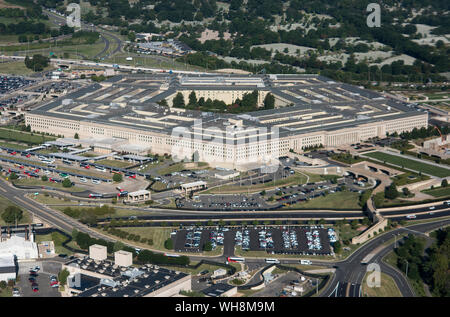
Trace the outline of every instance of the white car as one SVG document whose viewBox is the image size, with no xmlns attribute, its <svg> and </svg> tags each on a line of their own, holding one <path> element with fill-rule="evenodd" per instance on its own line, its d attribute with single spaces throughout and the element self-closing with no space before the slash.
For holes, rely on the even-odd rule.
<svg viewBox="0 0 450 317">
<path fill-rule="evenodd" d="M 96 179 L 93 179 L 92 182 L 94 184 L 100 184 L 100 181 Z"/>
<path fill-rule="evenodd" d="M 80 182 L 86 183 L 87 181 L 87 179 L 85 178 L 80 178 Z"/>
</svg>

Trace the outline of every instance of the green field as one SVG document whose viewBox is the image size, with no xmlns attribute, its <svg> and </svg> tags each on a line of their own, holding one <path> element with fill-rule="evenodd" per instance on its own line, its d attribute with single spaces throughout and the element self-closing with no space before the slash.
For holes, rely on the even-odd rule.
<svg viewBox="0 0 450 317">
<path fill-rule="evenodd" d="M 311 199 L 311 200 L 294 204 L 284 208 L 289 209 L 295 209 L 299 208 L 304 209 L 334 209 L 351 210 L 355 209 L 359 210 L 362 208 L 359 204 L 359 194 L 354 192 L 343 191 L 329 194 L 323 197 L 323 196 Z"/>
<path fill-rule="evenodd" d="M 54 233 L 43 235 L 36 235 L 35 243 L 39 243 L 45 241 L 53 241 L 55 246 L 55 253 L 58 254 L 62 254 L 60 253 L 67 254 L 71 254 L 72 252 L 64 247 L 63 248 L 62 244 L 66 239 L 66 237 L 61 234 L 57 232 L 52 232 Z"/>
<path fill-rule="evenodd" d="M 171 231 L 172 233 L 172 228 L 166 228 L 144 227 L 127 227 L 125 228 L 120 228 L 120 229 L 129 233 L 136 234 L 140 235 L 142 239 L 143 238 L 152 239 L 153 241 L 152 249 L 162 250 L 167 251 L 164 247 L 164 243 L 170 236 Z M 136 244 L 141 244 L 136 242 L 132 242 Z M 146 247 L 150 247 L 146 244 L 145 245 Z"/>
<path fill-rule="evenodd" d="M 15 204 L 6 198 L 0 195 L 0 215 L 4 212 L 7 207 L 12 205 L 16 206 Z M 31 222 L 31 216 L 26 210 L 22 209 L 23 213 L 23 215 L 22 219 L 18 221 L 18 224 L 26 224 Z M 4 220 L 0 216 L 0 226 L 5 226 L 6 224 Z"/>
<path fill-rule="evenodd" d="M 17 179 L 19 180 L 14 180 L 13 183 L 18 185 L 41 186 L 46 186 L 56 188 L 64 191 L 71 192 L 81 192 L 86 190 L 86 189 L 76 186 L 68 187 L 70 188 L 63 187 L 62 183 L 55 183 L 48 181 L 43 181 L 39 178 L 32 178 L 26 177 L 28 178 Z"/>
<path fill-rule="evenodd" d="M 157 56 L 147 55 L 137 56 L 134 54 L 129 54 L 119 53 L 103 61 L 106 62 L 124 65 L 136 66 L 140 66 L 152 68 L 160 68 L 181 70 L 194 71 L 200 71 L 204 72 L 206 70 L 202 67 L 181 63 L 169 58 L 161 56 Z M 125 57 L 133 56 L 133 61 L 127 61 Z"/>
<path fill-rule="evenodd" d="M 8 62 L 0 63 L 0 74 L 21 75 L 21 76 L 26 75 L 30 75 L 34 73 L 35 72 L 31 69 L 26 68 L 26 67 L 23 61 L 14 61 L 12 62 Z M 49 66 L 44 69 L 46 71 L 54 69 L 54 67 L 50 66 Z"/>
<path fill-rule="evenodd" d="M 362 287 L 362 292 L 363 296 L 368 297 L 402 297 L 401 293 L 398 288 L 394 280 L 388 275 L 384 273 L 381 273 L 380 287 L 368 287 L 367 282 L 368 275 L 366 274 L 363 280 Z"/>
<path fill-rule="evenodd" d="M 375 159 L 389 163 L 423 173 L 428 174 L 439 177 L 445 177 L 450 176 L 450 170 L 436 166 L 412 160 L 402 157 L 392 155 L 380 152 L 372 152 L 365 155 Z"/>
<path fill-rule="evenodd" d="M 5 140 L 22 142 L 28 144 L 39 144 L 43 143 L 47 141 L 52 141 L 56 139 L 55 137 L 45 136 L 38 134 L 21 131 L 14 130 L 2 128 L 0 128 L 0 139 L 4 139 Z"/>
<path fill-rule="evenodd" d="M 430 189 L 422 191 L 423 193 L 431 195 L 435 197 L 443 197 L 450 196 L 450 187 L 446 187 L 444 188 L 440 187 L 438 188 Z"/>
</svg>

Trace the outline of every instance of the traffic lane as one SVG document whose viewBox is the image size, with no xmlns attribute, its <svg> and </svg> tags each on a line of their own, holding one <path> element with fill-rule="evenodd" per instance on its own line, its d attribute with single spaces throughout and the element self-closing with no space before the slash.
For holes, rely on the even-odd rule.
<svg viewBox="0 0 450 317">
<path fill-rule="evenodd" d="M 419 214 L 415 214 L 415 216 L 413 219 L 409 219 L 404 216 L 383 216 L 386 218 L 395 221 L 399 221 L 403 220 L 408 221 L 422 220 L 436 218 L 449 216 L 450 214 L 450 209 L 446 209 L 444 210 L 440 210 L 431 212 L 427 212 Z M 415 213 L 412 211 L 410 211 L 410 214 Z"/>
<path fill-rule="evenodd" d="M 440 210 L 446 210 L 450 209 L 449 205 L 444 202 L 440 202 L 433 206 L 435 208 L 430 209 L 431 206 L 427 207 L 416 208 L 403 210 L 386 211 L 384 212 L 381 210 L 379 210 L 379 213 L 384 216 L 394 215 L 403 214 L 410 214 L 414 212 L 432 212 Z"/>
<path fill-rule="evenodd" d="M 351 297 L 360 297 L 361 285 L 359 284 L 351 284 L 349 289 L 349 293 L 348 296 Z"/>
<path fill-rule="evenodd" d="M 17 193 L 11 188 L 2 180 L 0 183 L 0 188 L 3 188 L 4 192 L 2 194 L 7 198 L 15 203 L 21 207 L 29 211 L 37 217 L 50 224 L 66 232 L 72 233 L 73 228 L 77 228 L 79 230 L 90 234 L 92 237 L 99 238 L 109 241 L 116 241 L 94 231 L 83 225 L 76 220 L 60 212 L 50 209 L 43 205 L 37 205 L 35 201 L 23 196 L 20 198 L 15 195 L 21 195 L 22 193 Z"/>
<path fill-rule="evenodd" d="M 343 283 L 347 283 L 351 275 L 349 272 L 361 270 L 362 268 L 360 261 L 368 254 L 388 239 L 399 233 L 408 231 L 403 228 L 399 228 L 389 233 L 390 237 L 385 234 L 371 241 L 366 245 L 357 250 L 344 261 L 336 262 L 335 264 L 337 268 L 331 282 L 329 284 L 323 292 L 321 296 L 331 296 L 335 290 L 336 292 L 336 287 L 342 287 Z M 441 220 L 430 223 L 413 225 L 408 228 L 419 232 L 427 232 L 450 224 L 450 220 Z M 391 272 L 394 279 L 399 283 L 407 296 L 411 296 L 412 292 L 408 294 L 407 289 L 410 289 L 404 281 L 402 282 L 401 276 L 390 271 L 393 269 L 388 267 L 385 272 Z M 385 267 L 385 263 L 381 263 L 381 267 Z M 360 276 L 364 277 L 361 273 Z"/>
<path fill-rule="evenodd" d="M 164 221 L 165 220 L 210 220 L 221 219 L 225 220 L 244 219 L 256 220 L 273 219 L 281 219 L 285 221 L 291 219 L 328 219 L 346 218 L 347 220 L 352 219 L 360 219 L 365 218 L 363 214 L 356 213 L 310 212 L 270 212 L 265 212 L 232 213 L 218 215 L 218 214 L 205 213 L 186 215 L 162 216 L 137 216 L 137 219 L 144 220 Z M 106 221 L 106 217 L 98 220 L 100 222 Z M 119 219 L 126 219 L 127 217 L 116 218 Z"/>
</svg>

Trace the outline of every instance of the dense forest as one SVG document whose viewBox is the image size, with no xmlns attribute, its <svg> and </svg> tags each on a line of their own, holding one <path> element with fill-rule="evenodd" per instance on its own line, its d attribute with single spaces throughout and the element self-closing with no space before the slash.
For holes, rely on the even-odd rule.
<svg viewBox="0 0 450 317">
<path fill-rule="evenodd" d="M 450 274 L 448 261 L 450 253 L 450 228 L 434 232 L 432 236 L 436 239 L 429 248 L 425 249 L 425 239 L 409 235 L 405 240 L 395 251 L 397 258 L 397 267 L 403 272 L 407 272 L 409 278 L 416 282 L 424 282 L 430 286 L 430 291 L 433 296 L 446 297 L 450 296 Z"/>
<path fill-rule="evenodd" d="M 247 0 L 139 0 L 131 2 L 127 0 L 84 0 L 83 3 L 89 3 L 90 10 L 83 12 L 82 19 L 90 23 L 118 26 L 121 34 L 144 32 L 161 33 L 167 38 L 177 38 L 198 52 L 182 61 L 211 69 L 234 67 L 257 73 L 296 73 L 300 72 L 319 73 L 337 80 L 349 82 L 368 82 L 376 80 L 388 82 L 437 82 L 446 80 L 440 73 L 450 71 L 449 49 L 441 39 L 433 45 L 418 44 L 414 41 L 422 38 L 423 34 L 417 31 L 416 24 L 425 24 L 433 27 L 431 34 L 448 34 L 450 27 L 450 2 L 445 0 L 387 0 L 379 1 L 382 8 L 381 28 L 369 28 L 366 24 L 368 0 Z M 407 65 L 401 60 L 380 66 L 356 58 L 355 54 L 373 51 L 369 43 L 380 43 L 398 55 L 405 54 L 416 59 L 412 65 Z M 315 51 L 293 55 L 286 52 L 273 52 L 264 48 L 251 46 L 279 43 L 308 47 Z M 38 6 L 65 11 L 64 0 L 37 0 L 35 5 L 28 6 L 27 10 L 39 11 Z M 200 33 L 207 28 L 219 32 L 219 39 L 199 42 Z M 346 61 L 319 59 L 326 52 L 350 54 Z M 344 40 L 348 37 L 358 38 L 365 42 L 349 43 Z M 268 62 L 260 65 L 247 63 L 251 58 Z M 237 57 L 240 61 L 226 62 L 220 56 Z M 292 23 L 302 24 L 302 27 L 288 28 Z M 6 0 L 13 3 L 23 3 L 27 0 Z M 339 38 L 338 43 L 331 44 L 331 38 Z M 232 35 L 228 40 L 223 36 L 226 32 Z"/>
</svg>

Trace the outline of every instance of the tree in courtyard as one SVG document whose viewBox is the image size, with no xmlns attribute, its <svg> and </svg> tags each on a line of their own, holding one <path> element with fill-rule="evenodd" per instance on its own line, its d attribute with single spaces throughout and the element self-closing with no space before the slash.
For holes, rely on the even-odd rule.
<svg viewBox="0 0 450 317">
<path fill-rule="evenodd" d="M 267 109 L 274 109 L 275 103 L 275 97 L 270 93 L 268 93 L 265 98 L 264 101 L 264 108 Z"/>
<path fill-rule="evenodd" d="M 442 188 L 443 187 L 447 187 L 448 186 L 448 182 L 447 179 L 443 179 L 441 183 Z"/>
<path fill-rule="evenodd" d="M 79 139 L 79 137 L 78 133 L 75 133 L 74 137 L 75 139 Z"/>
<path fill-rule="evenodd" d="M 391 183 L 387 188 L 386 186 L 385 193 L 385 197 L 389 199 L 396 199 L 399 195 L 399 193 L 397 189 L 395 184 L 393 183 Z"/>
<path fill-rule="evenodd" d="M 166 99 L 163 99 L 157 102 L 160 106 L 167 107 L 168 107 L 168 104 Z"/>
<path fill-rule="evenodd" d="M 197 99 L 195 91 L 192 91 L 189 95 L 189 104 L 190 106 L 194 106 L 198 105 L 197 103 Z"/>
<path fill-rule="evenodd" d="M 184 98 L 182 93 L 178 92 L 176 96 L 174 97 L 173 102 L 173 107 L 182 108 L 186 107 L 185 106 L 185 103 Z"/>
</svg>

